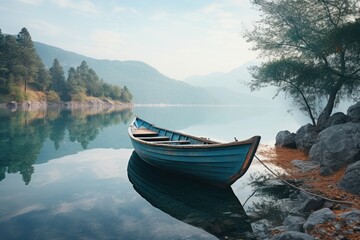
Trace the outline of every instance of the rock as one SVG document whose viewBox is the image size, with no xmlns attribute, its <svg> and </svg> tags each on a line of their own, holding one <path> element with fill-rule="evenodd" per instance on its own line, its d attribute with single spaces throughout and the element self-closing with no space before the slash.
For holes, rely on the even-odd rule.
<svg viewBox="0 0 360 240">
<path fill-rule="evenodd" d="M 269 228 L 271 225 L 271 224 L 268 220 L 264 219 L 251 223 L 252 230 L 253 228 L 254 235 L 256 235 L 257 239 L 267 239 L 270 233 Z"/>
<path fill-rule="evenodd" d="M 314 161 L 295 160 L 292 160 L 291 162 L 295 167 L 299 168 L 301 172 L 305 172 L 313 170 L 319 167 L 321 165 L 318 162 Z"/>
<path fill-rule="evenodd" d="M 320 162 L 320 173 L 323 175 L 329 175 L 337 171 L 344 166 L 354 162 L 360 158 L 360 123 L 349 122 L 349 123 L 337 125 L 328 128 L 324 130 L 319 134 L 317 143 L 311 148 L 309 155 L 310 160 Z"/>
<path fill-rule="evenodd" d="M 315 238 L 305 233 L 298 232 L 294 231 L 289 231 L 282 233 L 278 235 L 273 238 L 275 240 L 315 240 Z"/>
<path fill-rule="evenodd" d="M 312 195 L 309 194 L 305 192 L 301 191 L 300 191 L 298 195 L 298 199 L 301 201 L 304 201 L 308 198 L 312 196 Z"/>
<path fill-rule="evenodd" d="M 289 131 L 285 130 L 286 131 L 281 131 L 277 134 L 276 138 L 276 142 L 275 145 L 277 146 L 291 148 L 296 148 L 296 144 L 295 139 L 296 134 L 294 133 L 290 133 Z"/>
<path fill-rule="evenodd" d="M 303 226 L 306 221 L 305 219 L 299 216 L 287 216 L 283 222 L 283 224 L 286 230 L 291 231 L 302 231 L 303 227 Z"/>
<path fill-rule="evenodd" d="M 358 160 L 358 161 L 348 166 L 344 175 L 340 181 L 338 185 L 341 188 L 350 193 L 360 195 L 360 183 L 359 179 L 360 173 L 360 160 Z"/>
<path fill-rule="evenodd" d="M 314 211 L 320 209 L 323 205 L 325 201 L 323 199 L 312 196 L 311 196 L 307 198 L 300 207 L 300 208 L 303 212 L 307 212 Z"/>
<path fill-rule="evenodd" d="M 297 130 L 295 140 L 297 148 L 304 151 L 308 153 L 310 149 L 315 143 L 317 139 L 318 133 L 318 131 L 316 127 L 310 124 L 308 124 L 301 127 L 301 128 Z"/>
<path fill-rule="evenodd" d="M 14 109 L 17 108 L 17 102 L 13 101 L 8 102 L 6 105 L 8 108 Z"/>
<path fill-rule="evenodd" d="M 103 102 L 110 105 L 114 105 L 114 102 L 108 99 L 104 99 Z"/>
<path fill-rule="evenodd" d="M 336 219 L 336 215 L 328 208 L 323 208 L 310 214 L 310 215 L 303 226 L 305 231 L 307 232 L 313 230 L 315 226 L 315 225 L 325 223 Z"/>
<path fill-rule="evenodd" d="M 341 124 L 343 124 L 351 121 L 351 117 L 348 116 L 341 112 L 336 112 L 338 113 L 335 113 L 330 117 L 326 123 L 326 128 L 336 125 Z"/>
<path fill-rule="evenodd" d="M 360 223 L 360 210 L 356 209 L 352 209 L 351 211 L 347 212 L 345 212 L 339 215 L 339 217 L 345 221 L 347 225 L 351 225 L 355 224 Z"/>
<path fill-rule="evenodd" d="M 349 107 L 347 111 L 347 115 L 353 120 L 351 121 L 355 121 L 360 122 L 360 102 L 357 103 Z"/>
</svg>

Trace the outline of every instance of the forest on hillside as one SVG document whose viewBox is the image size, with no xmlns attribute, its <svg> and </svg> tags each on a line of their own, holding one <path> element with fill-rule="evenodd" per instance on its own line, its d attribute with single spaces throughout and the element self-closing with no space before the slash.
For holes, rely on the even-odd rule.
<svg viewBox="0 0 360 240">
<path fill-rule="evenodd" d="M 0 102 L 17 101 L 21 102 L 29 99 L 29 90 L 38 91 L 44 93 L 45 99 L 50 102 L 69 101 L 84 101 L 88 97 L 96 97 L 102 99 L 109 99 L 124 102 L 132 102 L 132 95 L 126 86 L 122 87 L 106 83 L 97 74 L 84 60 L 77 68 L 71 67 L 68 71 L 67 77 L 65 77 L 65 72 L 59 61 L 55 58 L 51 67 L 47 70 L 37 53 L 32 40 L 30 34 L 26 28 L 22 28 L 17 36 L 2 33 L 0 28 Z"/>
</svg>

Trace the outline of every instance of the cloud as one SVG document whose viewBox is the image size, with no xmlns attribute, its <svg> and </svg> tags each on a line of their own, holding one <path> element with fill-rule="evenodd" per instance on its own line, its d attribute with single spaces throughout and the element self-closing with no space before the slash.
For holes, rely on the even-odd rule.
<svg viewBox="0 0 360 240">
<path fill-rule="evenodd" d="M 72 9 L 76 11 L 90 15 L 98 15 L 100 12 L 98 8 L 89 0 L 82 0 L 78 1 L 72 0 L 53 0 L 53 3 L 62 8 L 67 8 Z"/>
<path fill-rule="evenodd" d="M 44 1 L 42 0 L 18 0 L 18 1 L 26 4 L 35 5 L 39 5 Z"/>
<path fill-rule="evenodd" d="M 42 33 L 42 35 L 54 36 L 58 36 L 62 34 L 63 33 L 62 29 L 56 26 L 44 21 L 37 19 L 31 19 L 33 20 L 29 20 L 28 25 L 31 30 L 35 30 Z"/>
<path fill-rule="evenodd" d="M 0 221 L 3 221 L 8 220 L 14 217 L 15 217 L 29 213 L 33 211 L 39 211 L 44 209 L 46 208 L 42 205 L 38 204 L 33 204 L 35 205 L 30 205 L 30 206 L 19 209 L 12 213 L 6 216 L 2 216 L 4 217 L 0 218 Z"/>
<path fill-rule="evenodd" d="M 117 7 L 113 9 L 112 12 L 112 13 L 116 14 L 120 13 L 121 14 L 126 14 L 139 15 L 140 13 L 139 11 L 134 8 L 121 7 Z"/>
<path fill-rule="evenodd" d="M 124 50 L 127 43 L 126 36 L 123 34 L 115 31 L 103 29 L 97 29 L 92 32 L 90 38 L 91 42 L 89 43 L 90 48 L 86 50 L 93 53 L 91 54 L 96 54 L 97 59 L 98 58 L 119 59 L 119 57 Z"/>
<path fill-rule="evenodd" d="M 81 198 L 83 199 L 78 199 L 71 202 L 63 202 L 58 205 L 53 211 L 53 214 L 60 214 L 67 213 L 71 212 L 75 210 L 79 210 L 87 211 L 91 210 L 96 204 L 98 200 L 95 198 Z"/>
</svg>

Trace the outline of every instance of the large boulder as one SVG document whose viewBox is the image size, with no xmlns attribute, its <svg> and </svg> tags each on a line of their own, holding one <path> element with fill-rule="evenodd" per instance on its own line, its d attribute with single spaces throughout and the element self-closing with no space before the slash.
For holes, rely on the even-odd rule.
<svg viewBox="0 0 360 240">
<path fill-rule="evenodd" d="M 358 161 L 348 166 L 346 170 L 345 174 L 338 184 L 340 188 L 341 188 L 348 192 L 355 194 L 360 195 L 360 183 L 359 179 L 360 173 L 360 160 L 358 160 Z"/>
<path fill-rule="evenodd" d="M 286 230 L 289 231 L 296 231 L 301 232 L 303 229 L 303 225 L 306 221 L 303 217 L 297 216 L 293 216 L 289 215 L 284 219 L 283 224 L 284 225 Z"/>
<path fill-rule="evenodd" d="M 283 131 L 281 131 L 277 134 L 276 139 L 275 145 L 277 146 L 291 148 L 296 148 L 296 144 L 295 139 L 296 134 L 294 133 L 292 133 L 287 130 Z"/>
<path fill-rule="evenodd" d="M 356 209 L 352 209 L 352 210 L 343 213 L 339 216 L 347 225 L 351 225 L 360 223 L 360 210 Z"/>
<path fill-rule="evenodd" d="M 323 175 L 329 175 L 339 170 L 339 169 L 360 159 L 360 123 L 350 122 L 349 123 L 337 125 L 328 128 L 324 130 L 319 134 L 317 143 L 312 146 L 309 155 L 310 160 L 320 162 L 320 173 Z"/>
<path fill-rule="evenodd" d="M 309 151 L 316 141 L 318 136 L 318 132 L 317 128 L 314 125 L 308 124 L 303 126 L 296 132 L 296 135 L 295 140 L 297 148 L 306 152 L 309 153 Z"/>
<path fill-rule="evenodd" d="M 325 223 L 336 219 L 336 215 L 328 208 L 324 208 L 310 214 L 304 225 L 303 225 L 305 232 L 309 232 L 309 231 L 313 230 L 316 225 Z"/>
<path fill-rule="evenodd" d="M 315 240 L 315 238 L 308 234 L 295 231 L 286 231 L 288 232 L 284 232 L 274 237 L 273 240 Z"/>
<path fill-rule="evenodd" d="M 326 123 L 326 128 L 336 125 L 343 124 L 351 121 L 351 117 L 348 116 L 341 112 L 336 112 L 338 113 L 335 113 L 331 116 L 330 117 Z"/>
<path fill-rule="evenodd" d="M 355 121 L 360 122 L 360 102 L 357 103 L 349 107 L 347 111 L 347 115 L 353 120 L 351 121 Z"/>
<path fill-rule="evenodd" d="M 325 201 L 322 199 L 317 197 L 311 196 L 310 196 L 301 204 L 300 208 L 303 212 L 307 212 L 314 211 L 320 209 L 323 205 Z"/>
</svg>

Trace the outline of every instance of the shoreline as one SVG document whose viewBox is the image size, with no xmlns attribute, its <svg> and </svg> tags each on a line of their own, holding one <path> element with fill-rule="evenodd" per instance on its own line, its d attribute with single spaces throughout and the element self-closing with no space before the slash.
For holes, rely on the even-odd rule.
<svg viewBox="0 0 360 240">
<path fill-rule="evenodd" d="M 116 110 L 131 109 L 136 105 L 133 103 L 127 103 L 115 101 L 102 100 L 94 98 L 95 99 L 91 99 L 84 101 L 55 102 L 37 101 L 28 101 L 22 102 L 16 103 L 18 102 L 13 101 L 9 103 L 0 103 L 0 109 L 17 110 L 19 109 L 24 110 L 35 110 L 51 108 L 72 109 L 86 109 L 90 108 L 101 109 L 112 109 Z"/>
<path fill-rule="evenodd" d="M 333 174 L 328 176 L 324 176 L 320 175 L 319 167 L 306 171 L 302 171 L 300 168 L 296 167 L 292 161 L 296 160 L 305 162 L 305 163 L 309 161 L 309 156 L 301 150 L 273 146 L 275 147 L 267 146 L 266 145 L 266 149 L 260 151 L 260 155 L 261 155 L 268 159 L 265 161 L 275 165 L 285 170 L 287 172 L 282 177 L 286 180 L 299 182 L 303 183 L 304 187 L 308 190 L 332 199 L 342 201 L 346 201 L 353 200 L 356 208 L 360 209 L 360 196 L 355 195 L 345 191 L 339 188 L 337 184 L 344 175 L 346 167 L 344 167 L 337 172 Z"/>
<path fill-rule="evenodd" d="M 301 239 L 307 239 L 306 235 L 315 239 L 360 239 L 360 196 L 349 193 L 339 188 L 338 183 L 345 173 L 345 167 L 330 176 L 321 176 L 319 166 L 307 170 L 301 169 L 294 164 L 294 160 L 298 163 L 305 163 L 309 161 L 309 156 L 301 150 L 266 145 L 262 145 L 259 152 L 263 162 L 271 164 L 284 170 L 284 174 L 281 174 L 281 178 L 309 192 L 334 200 L 352 202 L 354 205 L 349 205 L 325 200 L 297 190 L 289 196 L 287 205 L 290 205 L 295 202 L 295 213 L 290 213 L 284 220 L 283 225 L 277 226 L 265 226 L 265 231 L 256 232 L 258 239 L 283 239 L 280 237 L 290 236 L 295 237 L 291 234 L 305 235 Z M 298 226 L 298 230 L 289 229 L 287 219 L 293 219 L 295 218 L 302 218 L 302 222 Z M 310 228 L 308 227 L 308 223 L 313 216 L 319 213 L 324 220 L 319 222 Z M 350 215 L 357 220 L 351 221 L 354 219 L 343 217 Z M 332 217 L 331 220 L 326 218 L 330 213 Z M 323 217 L 322 212 L 326 212 Z"/>
</svg>

